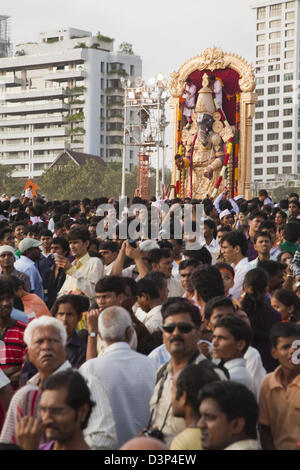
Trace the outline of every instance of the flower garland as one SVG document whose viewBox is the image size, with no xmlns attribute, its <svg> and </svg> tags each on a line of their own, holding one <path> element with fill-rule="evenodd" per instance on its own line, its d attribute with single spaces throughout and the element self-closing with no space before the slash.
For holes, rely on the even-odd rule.
<svg viewBox="0 0 300 470">
<path fill-rule="evenodd" d="M 222 168 L 220 175 L 217 181 L 211 197 L 214 198 L 216 197 L 219 188 L 223 178 L 225 178 L 228 162 L 233 150 L 233 138 L 230 138 Z M 230 125 L 229 124 L 224 114 L 216 100 L 215 98 L 214 100 L 215 106 L 221 117 L 222 122 L 226 125 Z"/>
<path fill-rule="evenodd" d="M 234 163 L 234 171 L 233 192 L 233 197 L 237 196 L 238 194 L 238 190 L 239 168 L 239 152 L 240 134 L 239 130 L 240 120 L 240 95 L 238 92 L 236 95 L 236 113 L 235 134 L 235 142 Z"/>
<path fill-rule="evenodd" d="M 190 170 L 190 196 L 192 199 L 192 179 L 193 161 L 193 156 L 195 144 L 198 135 L 197 131 L 193 139 L 193 141 L 191 146 L 190 155 L 190 160 L 189 164 Z"/>
</svg>

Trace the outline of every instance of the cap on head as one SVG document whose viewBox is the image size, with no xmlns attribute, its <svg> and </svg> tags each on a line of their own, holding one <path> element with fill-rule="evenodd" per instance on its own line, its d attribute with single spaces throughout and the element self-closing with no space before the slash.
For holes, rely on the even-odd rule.
<svg viewBox="0 0 300 470">
<path fill-rule="evenodd" d="M 25 253 L 28 249 L 33 248 L 35 248 L 41 246 L 42 244 L 40 241 L 32 238 L 24 238 L 20 243 L 18 247 L 20 251 L 21 254 Z"/>
</svg>

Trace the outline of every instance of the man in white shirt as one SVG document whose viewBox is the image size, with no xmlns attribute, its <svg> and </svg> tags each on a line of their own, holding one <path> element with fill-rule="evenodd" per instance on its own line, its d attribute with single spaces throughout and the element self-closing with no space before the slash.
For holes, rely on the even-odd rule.
<svg viewBox="0 0 300 470">
<path fill-rule="evenodd" d="M 253 269 L 249 262 L 247 257 L 247 253 L 248 247 L 246 238 L 244 234 L 240 232 L 236 231 L 232 231 L 225 235 L 222 240 L 221 249 L 224 258 L 227 263 L 231 264 L 235 271 L 234 284 L 233 288 L 228 292 L 237 300 L 239 300 L 241 295 L 244 279 L 246 274 L 249 270 Z"/>
<path fill-rule="evenodd" d="M 214 326 L 212 341 L 212 353 L 215 358 L 221 360 L 228 371 L 230 376 L 230 380 L 241 383 L 246 386 L 256 395 L 255 385 L 246 367 L 246 361 L 243 357 L 250 344 L 252 332 L 250 327 L 244 320 L 232 315 L 226 315 L 221 318 L 217 319 Z"/>
<path fill-rule="evenodd" d="M 103 311 L 98 320 L 98 328 L 101 338 L 105 341 L 107 346 L 102 356 L 88 361 L 81 366 L 80 370 L 86 377 L 92 375 L 98 379 L 108 393 L 113 415 L 115 419 L 119 447 L 124 443 L 138 434 L 148 423 L 150 416 L 149 402 L 154 389 L 155 381 L 155 367 L 150 359 L 130 349 L 129 343 L 134 330 L 131 318 L 128 312 L 123 307 L 109 307 Z"/>
<path fill-rule="evenodd" d="M 104 275 L 106 276 L 111 275 L 111 272 L 114 265 L 115 259 L 117 258 L 119 250 L 119 247 L 117 243 L 109 240 L 106 240 L 101 243 L 99 248 L 99 252 L 102 258 L 104 266 Z"/>
<path fill-rule="evenodd" d="M 254 248 L 257 252 L 258 253 L 258 257 L 251 261 L 250 264 L 252 267 L 252 269 L 257 268 L 258 266 L 259 261 L 263 261 L 271 259 L 272 260 L 277 261 L 277 259 L 273 257 L 270 256 L 271 244 L 271 235 L 267 232 L 257 232 L 254 236 Z"/>
<path fill-rule="evenodd" d="M 168 285 L 168 291 L 169 289 L 168 297 L 179 297 L 184 294 L 184 290 L 182 286 L 180 281 L 177 280 L 172 277 L 172 271 L 173 267 L 172 262 L 172 255 L 169 249 L 158 249 L 160 248 L 151 250 L 148 254 L 150 264 L 153 271 L 158 271 L 163 272 L 167 279 Z"/>
<path fill-rule="evenodd" d="M 103 276 L 103 263 L 98 257 L 91 257 L 88 253 L 88 249 L 90 241 L 90 235 L 87 229 L 81 228 L 75 228 L 70 231 L 68 236 L 71 254 L 75 258 L 71 265 L 68 258 L 61 255 L 58 256 L 56 260 L 56 266 L 65 270 L 66 274 L 66 279 L 61 289 L 58 294 L 59 297 L 63 295 L 73 293 L 73 294 L 86 295 L 90 300 L 91 305 L 95 300 L 95 288 L 96 284 Z"/>
<path fill-rule="evenodd" d="M 212 265 L 216 264 L 217 257 L 219 253 L 220 249 L 219 245 L 216 239 L 216 226 L 214 222 L 210 219 L 205 219 L 204 222 L 204 237 L 199 240 L 202 245 L 203 246 L 209 251 L 212 257 L 212 261 L 211 263 Z"/>
<path fill-rule="evenodd" d="M 144 278 L 138 281 L 137 286 L 137 302 L 140 308 L 137 310 L 136 315 L 140 321 L 144 324 L 149 331 L 151 333 L 162 330 L 161 300 L 159 294 L 158 289 L 156 285 L 152 280 Z M 138 312 L 141 312 L 139 317 Z"/>
</svg>

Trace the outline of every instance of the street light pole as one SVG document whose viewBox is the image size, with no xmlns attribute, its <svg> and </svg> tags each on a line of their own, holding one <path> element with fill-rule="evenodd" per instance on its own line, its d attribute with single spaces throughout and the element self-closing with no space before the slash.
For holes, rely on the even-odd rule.
<svg viewBox="0 0 300 470">
<path fill-rule="evenodd" d="M 127 116 L 127 86 L 124 91 L 124 118 L 123 139 L 123 145 L 122 166 L 122 180 L 121 193 L 121 197 L 124 198 L 125 196 L 125 171 L 126 151 L 126 136 Z"/>
</svg>

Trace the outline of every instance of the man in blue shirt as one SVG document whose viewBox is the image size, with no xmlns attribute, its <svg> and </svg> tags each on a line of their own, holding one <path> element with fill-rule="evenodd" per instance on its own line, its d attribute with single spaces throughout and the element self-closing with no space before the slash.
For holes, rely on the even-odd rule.
<svg viewBox="0 0 300 470">
<path fill-rule="evenodd" d="M 41 243 L 40 241 L 32 238 L 25 238 L 19 243 L 19 248 L 21 255 L 20 259 L 17 260 L 14 265 L 16 270 L 23 272 L 28 275 L 30 279 L 32 292 L 39 296 L 44 301 L 44 292 L 42 280 L 41 276 L 35 263 L 40 259 L 41 255 L 40 247 Z"/>
</svg>

